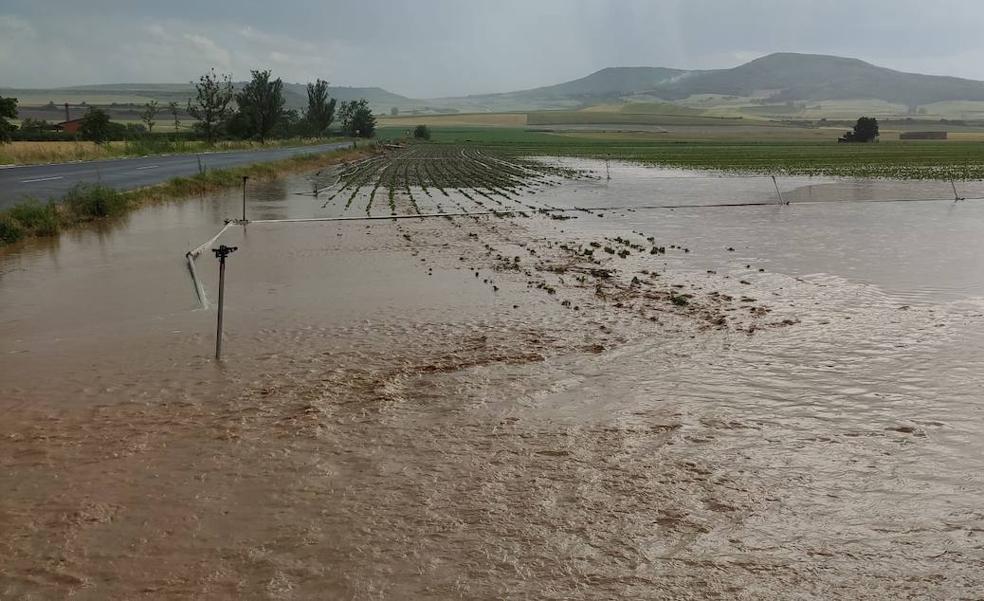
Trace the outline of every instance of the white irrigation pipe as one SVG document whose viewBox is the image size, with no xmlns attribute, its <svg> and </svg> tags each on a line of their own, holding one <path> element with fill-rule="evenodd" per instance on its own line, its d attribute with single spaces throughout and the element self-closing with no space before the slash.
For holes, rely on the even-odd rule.
<svg viewBox="0 0 984 601">
<path fill-rule="evenodd" d="M 199 301 L 203 309 L 208 309 L 208 304 L 204 289 L 196 270 L 195 259 L 223 235 L 228 228 L 238 223 L 233 221 L 227 223 L 217 234 L 207 241 L 194 249 L 186 253 L 186 258 L 188 266 Z"/>
<path fill-rule="evenodd" d="M 518 209 L 499 211 L 470 211 L 377 216 L 296 218 L 288 219 L 254 220 L 247 223 L 255 224 L 361 221 L 413 219 L 463 216 L 512 215 L 528 212 Z M 714 208 L 764 206 L 772 206 L 774 202 L 750 202 L 744 203 L 694 204 L 597 207 L 551 208 L 534 209 L 542 213 L 561 212 L 670 209 L 687 208 Z M 233 220 L 228 222 L 217 234 L 204 243 L 186 253 L 186 258 L 197 296 L 203 309 L 208 309 L 207 298 L 202 283 L 196 272 L 195 259 L 213 244 L 232 226 L 243 224 L 240 220 Z M 930 202 L 953 201 L 948 198 L 925 198 L 923 199 L 878 199 L 835 201 L 799 201 L 796 205 L 878 202 Z M 984 196 L 973 198 L 961 198 L 958 200 L 984 200 Z"/>
<path fill-rule="evenodd" d="M 262 223 L 288 223 L 311 222 L 354 221 L 377 220 L 413 219 L 424 218 L 462 216 L 472 216 L 516 213 L 527 212 L 519 210 L 509 210 L 505 211 L 490 211 L 429 213 L 398 215 L 354 217 L 338 217 L 304 218 L 261 220 L 250 221 L 251 224 Z"/>
<path fill-rule="evenodd" d="M 292 223 L 315 222 L 385 220 L 410 219 L 461 216 L 472 216 L 520 213 L 524 211 L 482 211 L 478 212 L 462 212 L 377 216 L 355 217 L 334 217 L 258 220 L 248 221 L 251 224 Z M 207 241 L 185 254 L 187 265 L 202 309 L 208 309 L 208 302 L 204 287 L 197 273 L 195 260 L 222 236 L 230 227 L 244 223 L 237 220 L 228 221 L 220 231 Z"/>
<path fill-rule="evenodd" d="M 767 206 L 775 206 L 777 202 L 764 202 L 724 203 L 696 204 L 654 205 L 619 206 L 605 206 L 562 208 L 551 208 L 537 209 L 538 212 L 559 212 L 592 211 L 679 209 L 704 208 L 732 208 Z M 801 205 L 827 205 L 857 203 L 893 203 L 916 202 L 953 202 L 954 198 L 920 198 L 916 199 L 873 199 L 818 201 L 799 201 L 786 204 Z M 984 196 L 975 198 L 961 198 L 958 200 L 984 200 Z M 521 212 L 519 211 L 507 211 L 511 212 Z"/>
</svg>

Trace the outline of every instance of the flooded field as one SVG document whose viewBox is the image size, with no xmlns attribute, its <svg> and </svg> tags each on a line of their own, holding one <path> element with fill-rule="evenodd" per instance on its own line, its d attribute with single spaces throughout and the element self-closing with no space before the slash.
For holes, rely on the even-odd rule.
<svg viewBox="0 0 984 601">
<path fill-rule="evenodd" d="M 770 178 L 727 176 L 572 159 L 513 162 L 469 150 L 459 161 L 424 155 L 258 184 L 249 191 L 248 217 L 265 220 L 476 212 L 450 218 L 259 223 L 231 227 L 218 242 L 240 247 L 228 262 L 224 363 L 213 362 L 215 310 L 201 308 L 183 256 L 241 213 L 239 191 L 145 208 L 126 220 L 0 253 L 0 599 L 207 598 L 295 599 L 692 598 L 980 598 L 984 585 L 984 417 L 980 377 L 984 362 L 984 202 L 954 200 L 950 183 L 779 178 L 783 207 Z M 208 297 L 214 300 L 218 265 L 209 252 L 196 260 Z M 984 182 L 957 184 L 960 196 L 984 197 Z"/>
</svg>

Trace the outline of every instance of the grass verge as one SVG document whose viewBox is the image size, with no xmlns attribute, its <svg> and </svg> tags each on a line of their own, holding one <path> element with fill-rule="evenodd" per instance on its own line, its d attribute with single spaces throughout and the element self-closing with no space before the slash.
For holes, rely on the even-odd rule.
<svg viewBox="0 0 984 601">
<path fill-rule="evenodd" d="M 375 147 L 354 149 L 347 149 L 323 153 L 297 156 L 277 161 L 221 170 L 215 170 L 189 177 L 179 177 L 155 186 L 122 192 L 106 186 L 93 184 L 78 184 L 58 202 L 42 203 L 34 198 L 0 212 L 0 246 L 18 242 L 26 238 L 56 235 L 63 228 L 75 227 L 88 222 L 119 217 L 138 207 L 152 203 L 239 186 L 244 176 L 254 179 L 271 179 L 283 174 L 319 168 L 369 156 L 375 152 Z"/>
</svg>

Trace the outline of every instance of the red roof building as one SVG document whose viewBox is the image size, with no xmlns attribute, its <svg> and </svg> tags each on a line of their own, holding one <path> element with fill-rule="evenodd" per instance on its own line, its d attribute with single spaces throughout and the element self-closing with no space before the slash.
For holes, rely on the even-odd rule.
<svg viewBox="0 0 984 601">
<path fill-rule="evenodd" d="M 73 134 L 78 133 L 82 123 L 82 118 L 78 119 L 74 119 L 62 122 L 55 124 L 55 127 L 64 132 Z"/>
</svg>

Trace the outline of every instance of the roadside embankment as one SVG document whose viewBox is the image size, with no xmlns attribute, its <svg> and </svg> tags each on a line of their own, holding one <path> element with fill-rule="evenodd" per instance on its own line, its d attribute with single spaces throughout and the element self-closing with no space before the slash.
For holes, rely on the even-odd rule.
<svg viewBox="0 0 984 601">
<path fill-rule="evenodd" d="M 177 177 L 160 184 L 124 192 L 103 185 L 83 184 L 76 185 L 58 202 L 43 203 L 35 199 L 26 201 L 0 213 L 0 246 L 16 243 L 26 238 L 55 235 L 63 228 L 74 227 L 97 220 L 118 217 L 140 206 L 241 185 L 243 177 L 258 179 L 269 179 L 284 174 L 353 162 L 376 153 L 375 147 L 370 147 L 296 156 L 276 161 L 232 168 L 208 171 L 188 177 Z"/>
</svg>

